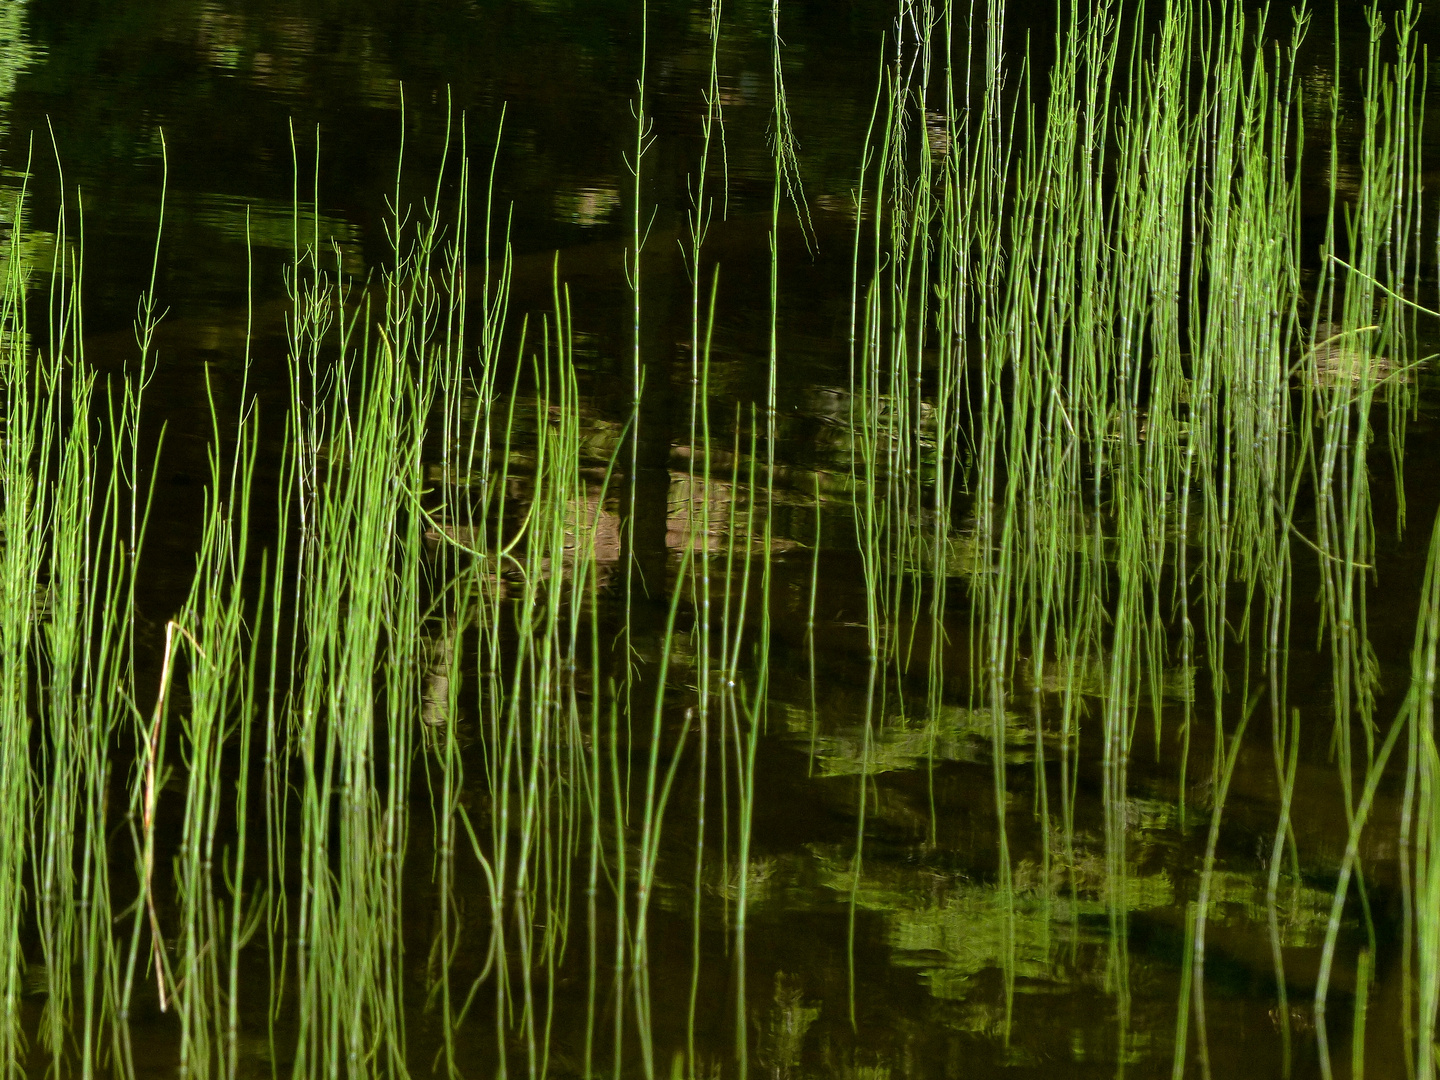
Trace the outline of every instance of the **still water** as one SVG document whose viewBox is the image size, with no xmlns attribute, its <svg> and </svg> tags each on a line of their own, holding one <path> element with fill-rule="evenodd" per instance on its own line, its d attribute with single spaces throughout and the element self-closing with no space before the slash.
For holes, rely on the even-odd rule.
<svg viewBox="0 0 1440 1080">
<path fill-rule="evenodd" d="M 1301 719 L 1286 865 L 1277 900 L 1266 902 L 1282 795 L 1266 707 L 1243 729 L 1216 834 L 1209 695 L 1175 659 L 1157 683 L 1164 733 L 1153 741 L 1147 705 L 1118 803 L 1098 735 L 1076 743 L 1069 821 L 1056 809 L 1062 769 L 1049 719 L 1062 695 L 1098 716 L 1110 691 L 1103 656 L 1062 678 L 1017 655 L 1014 675 L 1044 689 L 1042 705 L 1017 696 L 999 731 L 968 679 L 978 663 L 968 593 L 980 573 L 955 572 L 945 618 L 947 690 L 935 696 L 930 672 L 871 667 L 863 570 L 852 506 L 851 355 L 856 189 L 883 64 L 895 63 L 896 6 L 876 0 L 788 0 L 779 8 L 783 66 L 807 219 L 782 199 L 777 245 L 774 489 L 769 503 L 768 713 L 756 747 L 743 889 L 736 872 L 736 781 L 692 757 L 676 773 L 648 915 L 649 1033 L 634 1026 L 635 971 L 613 972 L 611 927 L 585 941 L 585 889 L 575 886 L 568 947 L 497 1026 L 492 973 L 454 1033 L 450 1059 L 461 1076 L 538 1075 L 670 1074 L 767 1077 L 1232 1076 L 1321 1075 L 1320 1026 L 1336 1073 L 1350 1073 L 1355 1016 L 1367 1016 L 1364 1063 L 1371 1076 L 1404 1077 L 1415 1058 L 1401 1025 L 1413 1005 L 1401 821 L 1408 805 L 1403 764 L 1382 777 L 1360 849 L 1364 902 L 1353 884 L 1342 909 L 1326 1027 L 1312 1005 L 1349 829 L 1332 734 L 1331 665 L 1320 638 L 1317 558 L 1296 547 L 1287 698 Z M 185 600 L 201 530 L 211 420 L 205 385 L 233 415 L 247 383 L 271 416 L 286 409 L 286 288 L 297 199 L 344 273 L 362 282 L 388 264 L 393 200 L 417 214 L 432 191 L 453 200 L 460 131 L 506 218 L 514 257 L 509 348 L 522 316 L 553 313 L 556 277 L 569 286 L 580 419 L 594 467 L 620 445 L 632 405 L 633 304 L 625 267 L 636 211 L 631 171 L 643 33 L 638 0 L 215 1 L 5 0 L 0 5 L 0 103 L 6 216 L 24 227 L 40 305 L 62 195 L 83 218 L 85 358 L 104 374 L 134 364 L 136 302 L 156 266 L 160 322 L 147 419 L 152 444 L 165 424 L 139 609 L 141 685 L 154 685 L 166 622 Z M 630 559 L 650 585 L 676 579 L 694 505 L 690 275 L 682 254 L 711 54 L 706 6 L 650 3 L 644 73 L 650 144 L 642 163 L 644 404 L 636 455 L 595 546 L 601 564 Z M 720 266 L 708 392 L 723 447 L 768 396 L 775 163 L 771 4 L 741 0 L 725 5 L 716 67 L 724 124 L 724 203 L 707 242 L 707 267 Z M 1377 541 L 1366 601 L 1383 727 L 1405 697 L 1431 521 L 1439 504 L 1433 376 L 1417 368 L 1406 438 L 1403 532 L 1390 462 L 1377 448 L 1371 483 Z M 445 1072 L 434 944 L 453 935 L 452 992 L 461 998 L 488 968 L 485 882 L 475 864 L 457 868 L 450 899 L 436 874 L 426 797 L 417 793 L 400 919 L 404 1057 L 335 1071 Z M 1318 14 L 1297 69 L 1306 140 L 1329 146 L 1330 88 L 1338 70 L 1337 136 L 1346 155 L 1357 147 L 1366 30 L 1360 7 Z M 296 1055 L 292 991 L 267 963 L 260 934 L 240 967 L 236 1070 L 247 1077 L 331 1071 Z M 636 689 L 634 761 L 642 761 L 668 599 L 663 587 L 630 598 Z M 178 1065 L 179 1022 L 146 987 L 127 1019 L 137 1073 L 168 1076 Z M 1021 93 L 1021 55 L 1043 73 L 1055 56 L 1056 11 L 1009 12 L 1010 93 Z M 1303 250 L 1318 248 L 1331 174 L 1315 165 L 1299 209 Z M 1419 299 L 1434 304 L 1434 206 L 1422 212 Z M 1194 909 L 1211 840 L 1202 986 L 1193 973 Z M 708 495 L 716 523 L 701 550 L 721 552 L 739 480 Z M 1231 649 L 1229 730 L 1247 707 L 1245 648 Z M 1185 776 L 1176 721 L 1199 696 Z M 279 446 L 260 446 L 261 491 L 272 492 Z M 460 800 L 481 822 L 491 798 L 475 780 Z M 697 817 L 707 781 L 710 828 L 696 872 Z M 468 777 L 483 775 L 480 736 L 464 741 Z M 1006 815 L 1003 872 L 996 792 L 997 753 Z M 601 587 L 614 614 L 623 574 L 612 568 Z M 1418 39 L 1440 42 L 1440 16 L 1420 16 Z M 908 654 L 926 655 L 938 630 L 921 626 Z M 39 1025 L 44 994 L 25 999 L 25 1025 Z M 925 135 L 938 160 L 947 152 L 943 122 Z M 22 1067 L 43 1076 L 50 1060 L 36 1045 Z M 135 884 L 118 876 L 118 912 Z M 488 253 L 475 227 L 469 257 Z"/>
</svg>

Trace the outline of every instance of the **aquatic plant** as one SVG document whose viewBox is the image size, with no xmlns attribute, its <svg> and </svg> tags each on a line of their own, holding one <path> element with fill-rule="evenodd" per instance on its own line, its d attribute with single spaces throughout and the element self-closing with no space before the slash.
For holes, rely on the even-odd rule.
<svg viewBox="0 0 1440 1080">
<path fill-rule="evenodd" d="M 722 6 L 712 5 L 682 260 L 689 275 L 684 444 L 667 446 L 650 391 L 664 361 L 646 343 L 649 10 L 643 6 L 625 266 L 630 300 L 624 410 L 593 443 L 570 292 L 557 267 L 547 309 L 522 314 L 511 300 L 514 259 L 495 186 L 498 151 L 476 183 L 468 119 L 452 119 L 432 188 L 390 192 L 389 266 L 368 286 L 351 280 L 319 214 L 320 141 L 296 133 L 283 393 L 263 394 L 249 350 L 235 388 L 209 372 L 207 479 L 188 591 L 153 627 L 138 617 L 157 428 L 143 399 L 161 307 L 155 269 L 136 315 L 137 358 L 126 378 L 103 384 L 84 360 L 82 237 L 64 203 L 39 327 L 15 228 L 0 301 L 0 481 L 0 1060 L 8 1076 L 32 1068 L 30 1038 L 55 1070 L 132 1076 L 170 1058 L 185 1076 L 471 1074 L 800 1075 L 820 1034 L 850 1054 L 887 1004 L 867 998 L 863 949 L 875 930 L 965 1031 L 1017 1055 L 1029 1032 L 1027 985 L 1086 983 L 1107 999 L 1108 1054 L 1209 1076 L 1217 1047 L 1215 927 L 1243 923 L 1273 971 L 1282 1072 L 1301 1059 L 1289 950 L 1311 949 L 1321 970 L 1309 1004 L 1319 1071 L 1332 1072 L 1330 984 L 1349 961 L 1351 1071 L 1387 1022 L 1367 996 L 1386 981 L 1365 840 L 1397 822 L 1403 897 L 1400 1030 L 1416 1076 L 1431 1077 L 1440 988 L 1434 675 L 1440 597 L 1432 539 L 1404 699 L 1391 713 L 1366 623 L 1383 549 L 1372 490 L 1383 445 L 1403 527 L 1406 426 L 1425 381 L 1420 290 L 1422 69 L 1416 8 L 1370 13 L 1354 194 L 1340 191 L 1339 77 L 1328 84 L 1329 145 L 1309 146 L 1302 64 L 1312 16 L 1172 0 L 1157 21 L 1105 1 L 1060 13 L 1049 71 L 1006 48 L 1006 6 L 898 0 L 856 173 L 840 479 L 785 469 L 784 231 L 821 242 L 805 196 L 779 4 L 769 7 L 770 120 L 765 331 L 753 400 L 722 400 L 713 378 L 727 272 L 708 245 L 726 207 Z M 757 943 L 816 911 L 832 921 L 835 981 L 824 1001 Z M 823 841 L 777 854 L 761 830 L 782 797 L 822 802 L 839 823 Z M 1317 255 L 1302 242 L 1302 187 L 1315 160 L 1329 169 L 1324 243 Z M 1325 801 L 1344 824 L 1338 852 L 1316 843 L 1299 810 Z M 1329 668 L 1324 703 L 1291 686 L 1302 646 Z M 1139 929 L 1166 918 L 1175 943 L 1161 980 Z M 854 579 L 851 618 L 826 613 L 832 566 Z M 1235 855 L 1236 814 L 1259 840 L 1254 868 Z M 159 1047 L 131 1041 L 140 1019 L 161 1017 Z M 857 647 L 846 662 L 825 655 L 843 631 Z M 832 694 L 819 671 L 848 669 L 849 687 Z M 1398 786 L 1398 810 L 1377 815 L 1376 798 Z M 1276 795 L 1256 811 L 1257 773 Z"/>
</svg>

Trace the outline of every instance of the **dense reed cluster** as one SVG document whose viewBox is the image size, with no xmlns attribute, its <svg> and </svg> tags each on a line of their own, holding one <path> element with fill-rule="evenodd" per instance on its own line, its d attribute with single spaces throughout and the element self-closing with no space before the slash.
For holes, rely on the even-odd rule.
<svg viewBox="0 0 1440 1080">
<path fill-rule="evenodd" d="M 1084 969 L 1104 999 L 1105 1059 L 1153 1075 L 1212 1074 L 1207 948 L 1217 908 L 1250 887 L 1246 924 L 1273 966 L 1273 1041 L 1281 1071 L 1362 1074 L 1367 1046 L 1384 1039 L 1422 1080 L 1435 1076 L 1440 981 L 1440 764 L 1433 709 L 1440 634 L 1440 529 L 1428 550 L 1405 686 L 1384 686 L 1366 620 L 1386 535 L 1403 530 L 1406 426 L 1420 407 L 1435 314 L 1420 285 L 1432 254 L 1420 179 L 1425 66 L 1414 6 L 1371 16 L 1359 115 L 1342 114 L 1338 46 L 1328 86 L 1302 79 L 1311 11 L 1249 13 L 1231 0 L 1173 0 L 1150 14 L 1100 0 L 1063 11 L 1048 72 L 1006 47 L 1005 5 L 899 0 L 855 181 L 849 343 L 839 341 L 841 468 L 823 476 L 782 469 L 783 222 L 814 238 L 787 101 L 780 4 L 772 8 L 773 185 L 765 397 L 735 402 L 710 386 L 725 269 L 708 256 L 707 233 L 724 210 L 722 6 L 712 2 L 700 153 L 690 180 L 687 439 L 667 453 L 666 559 L 658 569 L 638 559 L 649 380 L 666 363 L 646 350 L 648 56 L 637 82 L 627 276 L 633 308 L 628 414 L 596 419 L 583 402 L 569 291 L 557 270 L 549 311 L 517 313 L 493 157 L 476 185 L 467 126 L 457 122 L 433 192 L 394 191 L 393 257 L 380 282 L 349 281 L 298 184 L 318 171 L 298 149 L 284 408 L 262 411 L 249 355 L 235 413 L 214 393 L 203 526 L 187 600 L 159 619 L 143 613 L 159 407 L 146 396 L 162 302 L 153 282 L 138 305 L 134 370 L 101 382 L 84 358 L 82 234 L 61 213 L 53 266 L 29 268 L 13 229 L 0 302 L 0 476 L 0 1067 L 6 1075 L 360 1076 L 889 1075 L 864 1056 L 868 986 L 855 944 L 867 920 L 914 908 L 889 930 L 892 948 L 949 957 L 926 972 L 938 998 L 987 973 L 986 1046 L 1023 1043 L 1025 993 Z M 846 984 L 815 1007 L 751 944 L 762 900 L 771 923 L 834 909 Z M 828 800 L 851 840 L 810 844 L 783 897 L 767 900 L 778 862 L 756 849 L 767 776 L 799 762 L 784 792 Z M 836 707 L 815 674 L 842 625 L 821 610 L 822 564 L 861 581 L 851 694 Z M 1161 996 L 1133 985 L 1133 917 L 1168 909 L 1179 945 Z M 906 798 L 932 898 L 870 850 L 884 817 Z M 1274 793 L 1244 818 L 1252 866 L 1235 854 L 1226 802 L 1244 768 Z M 984 776 L 984 850 L 957 824 L 955 775 Z M 1296 803 L 1332 805 L 1341 834 L 1312 852 Z M 805 1041 L 821 1010 L 850 1039 L 840 1061 Z M 1300 655 L 1329 687 L 1297 693 L 1290 671 Z M 1366 1025 L 1382 966 L 1396 1007 Z M 1371 908 L 1376 876 L 1399 894 L 1399 916 Z M 1165 872 L 1146 876 L 1139 863 L 1164 833 Z M 1373 486 L 1392 494 L 1397 521 L 1377 523 Z M 1304 210 L 1323 174 L 1323 212 Z"/>
</svg>

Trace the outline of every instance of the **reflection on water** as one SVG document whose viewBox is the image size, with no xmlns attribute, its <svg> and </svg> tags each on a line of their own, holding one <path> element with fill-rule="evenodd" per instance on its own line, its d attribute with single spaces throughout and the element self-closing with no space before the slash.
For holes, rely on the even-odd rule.
<svg viewBox="0 0 1440 1080">
<path fill-rule="evenodd" d="M 26 267 L 49 267 L 55 258 L 54 234 L 43 230 L 30 231 L 18 190 L 24 180 L 25 152 L 12 152 L 6 156 L 0 182 L 0 229 L 4 230 L 5 240 L 0 246 L 0 271 L 17 255 Z M 45 51 L 33 44 L 27 32 L 25 0 L 6 0 L 0 7 L 0 136 L 10 132 L 10 106 L 18 81 L 24 73 L 43 61 Z M 17 253 L 13 239 L 18 234 L 21 248 Z"/>
<path fill-rule="evenodd" d="M 153 411 L 169 425 L 156 490 L 145 649 L 155 649 L 190 580 L 209 464 L 211 405 L 241 416 L 241 385 L 260 396 L 263 497 L 282 486 L 296 314 L 293 245 L 320 244 L 301 268 L 354 279 L 351 301 L 332 310 L 381 342 L 379 268 L 397 243 L 386 216 L 448 211 L 459 195 L 454 163 L 437 181 L 447 96 L 466 113 L 474 189 L 505 102 L 490 236 L 448 224 L 436 246 L 469 236 L 468 300 L 443 314 L 417 301 L 433 334 L 414 356 L 443 367 L 448 317 L 470 326 L 446 435 L 395 428 L 415 468 L 386 492 L 416 531 L 412 585 L 374 624 L 375 653 L 346 659 L 354 701 L 394 693 L 418 719 L 410 803 L 399 805 L 394 726 L 375 723 L 339 776 L 340 744 L 315 745 L 269 777 L 280 806 L 336 809 L 315 831 L 254 811 L 270 864 L 211 854 L 217 897 L 239 873 L 255 908 L 207 909 L 209 943 L 189 957 L 212 987 L 218 1074 L 489 1074 L 496 1060 L 543 1076 L 667 1075 L 764 1077 L 1169 1074 L 1199 997 L 1214 1074 L 1317 1076 L 1315 996 L 1327 933 L 1338 933 L 1328 1037 L 1340 1057 L 1368 1000 L 1376 1076 L 1415 1006 L 1407 968 L 1415 850 L 1398 832 L 1418 796 L 1396 765 L 1378 787 L 1349 902 L 1332 911 L 1358 779 L 1337 770 L 1329 660 L 1310 649 L 1320 607 L 1299 605 L 1289 641 L 1226 618 L 1224 573 L 1202 601 L 1221 613 L 1201 644 L 1179 597 L 1202 571 L 1160 563 L 1138 586 L 1128 579 L 1109 462 L 1084 475 L 1086 497 L 1049 522 L 1025 582 L 1087 562 L 1088 647 L 1058 656 L 1028 641 L 1040 604 L 994 613 L 985 597 L 1013 572 L 1005 506 L 972 489 L 970 429 L 1002 382 L 947 400 L 934 383 L 939 346 L 921 334 L 899 354 L 906 388 L 865 386 L 855 358 L 854 234 L 888 224 L 856 183 L 889 4 L 804 5 L 786 26 L 785 72 L 820 249 L 810 254 L 792 223 L 772 235 L 770 4 L 736 4 L 718 58 L 728 203 L 715 209 L 709 261 L 699 271 L 682 259 L 707 53 L 704 9 L 653 5 L 644 325 L 636 332 L 623 269 L 634 241 L 626 160 L 638 50 L 635 4 L 540 0 L 438 4 L 110 3 L 87 19 L 0 2 L 0 120 L 8 150 L 0 216 L 37 293 L 64 247 L 17 212 L 24 138 L 52 113 L 68 182 L 84 193 L 95 363 L 117 373 L 134 359 L 135 286 L 149 273 L 162 125 L 170 157 Z M 1281 363 L 1295 392 L 1333 394 L 1310 418 L 1333 424 L 1363 394 L 1416 393 L 1408 461 L 1427 462 L 1435 448 L 1427 371 L 1380 355 L 1376 328 L 1314 320 Z M 1067 452 L 1209 454 L 1226 436 L 1199 425 L 1193 355 L 1171 401 L 1106 408 Z M 1387 564 L 1369 610 L 1378 645 L 1354 670 L 1386 673 L 1387 707 L 1405 693 L 1424 549 L 1369 511 Z M 138 946 L 134 1016 L 98 1005 L 145 1073 L 174 1068 L 181 1021 L 154 1001 L 171 943 Z M 295 897 L 332 896 L 387 933 L 382 955 L 313 957 Z M 1273 744 L 1266 706 L 1235 736 L 1267 657 L 1284 655 L 1304 729 Z M 353 477 L 347 400 L 327 398 L 346 369 L 326 359 L 309 372 L 333 441 L 314 444 L 311 466 Z M 706 384 L 713 430 L 697 419 L 692 282 L 719 263 L 721 284 Z M 946 113 L 919 103 L 906 168 L 949 169 L 965 149 Z M 30 1032 L 51 1021 L 42 1000 L 58 984 L 29 925 L 13 1009 Z M 160 778 L 162 830 L 191 819 L 188 763 Z M 1298 73 L 1299 112 L 1327 126 L 1333 81 L 1326 67 Z M 1153 636 L 1117 646 L 1120 601 L 1144 588 Z M 630 442 L 632 332 L 644 356 L 646 407 Z M 361 607 L 354 580 L 332 583 L 336 642 Z M 274 731 L 315 731 L 301 704 L 275 694 Z M 1206 525 L 1180 522 L 1171 492 L 1161 542 L 1184 549 Z M 1410 519 L 1428 524 L 1438 492 L 1423 474 L 1408 489 Z M 361 1005 L 327 996 L 324 962 L 372 995 Z M 780 360 L 774 415 L 764 413 L 772 311 Z M 1335 586 L 1308 562 L 1286 587 L 1306 596 Z M 114 869 L 117 913 L 135 890 L 127 847 Z M 485 286 L 515 299 L 503 328 L 477 297 Z M 1365 470 L 1345 480 L 1398 503 L 1390 478 Z M 540 387 L 562 364 L 573 361 L 576 399 Z M 149 814 L 117 785 L 111 827 Z M 287 638 L 257 671 L 282 670 L 305 651 Z M 1195 909 L 1204 893 L 1204 971 L 1194 972 Z M 1310 205 L 1332 176 L 1307 186 L 1295 229 L 1313 230 Z M 232 987 L 214 958 L 243 936 Z M 154 921 L 175 939 L 180 903 L 162 902 Z M 1360 188 L 1358 166 L 1333 169 L 1341 197 Z M 1290 492 L 1310 551 L 1313 508 Z M 481 336 L 505 358 L 478 376 Z M 1366 714 L 1354 738 L 1373 754 L 1377 730 Z M 346 1037 L 307 1028 L 312 1005 Z M 773 298 L 765 269 L 773 241 L 781 267 Z"/>
<path fill-rule="evenodd" d="M 227 74 L 245 79 L 264 90 L 285 96 L 299 96 L 316 92 L 311 75 L 317 52 L 346 63 L 358 77 L 350 89 L 357 99 L 370 107 L 393 108 L 399 100 L 401 81 L 389 71 L 378 38 L 378 29 L 361 21 L 345 27 L 318 14 L 269 12 L 258 14 L 231 10 L 223 3 L 208 2 L 195 5 L 192 28 L 183 17 L 175 20 L 163 32 L 183 44 L 190 45 L 205 64 Z"/>
<path fill-rule="evenodd" d="M 555 197 L 557 214 L 560 218 L 580 226 L 591 227 L 603 224 L 617 214 L 621 206 L 621 197 L 618 189 L 611 187 L 582 187 L 574 190 L 557 192 Z"/>
<path fill-rule="evenodd" d="M 7 0 L 5 4 L 0 6 L 0 101 L 8 105 L 14 93 L 19 79 L 24 72 L 43 60 L 44 52 L 33 44 L 27 32 L 26 23 L 26 0 Z"/>
</svg>

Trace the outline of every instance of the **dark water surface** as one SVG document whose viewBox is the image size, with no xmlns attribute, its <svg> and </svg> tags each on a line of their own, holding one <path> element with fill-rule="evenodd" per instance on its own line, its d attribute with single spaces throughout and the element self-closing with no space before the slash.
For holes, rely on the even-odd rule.
<svg viewBox="0 0 1440 1080">
<path fill-rule="evenodd" d="M 782 9 L 785 67 L 815 250 L 788 212 L 780 234 L 778 417 L 770 716 L 757 756 L 745 955 L 737 955 L 733 924 L 738 888 L 717 854 L 701 884 L 699 1011 L 689 1013 L 695 769 L 680 774 L 668 823 L 648 947 L 657 1071 L 668 1074 L 693 1022 L 695 1075 L 738 1075 L 736 994 L 743 979 L 748 1074 L 769 1077 L 1170 1076 L 1185 967 L 1187 903 L 1195 898 L 1210 817 L 1211 729 L 1196 727 L 1188 792 L 1179 790 L 1178 740 L 1169 728 L 1157 751 L 1142 719 L 1123 808 L 1125 866 L 1108 865 L 1099 745 L 1080 744 L 1071 866 L 1054 866 L 1057 824 L 1034 821 L 1040 771 L 1058 785 L 1053 750 L 1040 766 L 1029 716 L 1017 716 L 1005 742 L 1013 895 L 1001 902 L 990 724 L 957 688 L 933 711 L 920 675 L 872 699 L 853 518 L 840 506 L 851 460 L 847 433 L 854 188 L 894 6 L 873 0 L 787 0 Z M 238 402 L 246 345 L 247 228 L 254 269 L 253 384 L 266 408 L 283 408 L 286 293 L 298 154 L 302 203 L 318 193 L 321 231 L 335 240 L 345 271 L 363 280 L 390 257 L 385 230 L 397 185 L 407 206 L 433 190 L 450 116 L 463 118 L 473 157 L 486 161 L 501 125 L 493 202 L 511 215 L 515 315 L 552 310 L 552 259 L 571 288 L 582 416 L 605 455 L 630 411 L 631 308 L 622 265 L 631 226 L 632 103 L 640 60 L 639 4 L 621 0 L 236 0 L 0 0 L 0 99 L 7 217 L 29 153 L 28 250 L 42 279 L 60 190 L 83 199 L 87 356 L 101 371 L 118 372 L 133 360 L 135 304 L 149 277 L 164 166 L 169 172 L 156 292 L 164 307 L 149 423 L 167 423 L 142 611 L 151 622 L 142 655 L 156 656 L 159 629 L 188 591 L 204 498 L 207 372 L 224 407 Z M 1348 825 L 1330 742 L 1329 659 L 1302 644 L 1317 616 L 1314 566 L 1296 568 L 1291 702 L 1305 717 L 1293 817 L 1301 874 L 1284 877 L 1280 926 L 1289 1016 L 1280 1011 L 1265 894 L 1279 798 L 1268 726 L 1251 724 L 1228 796 L 1211 889 L 1204 982 L 1210 1070 L 1218 1077 L 1278 1077 L 1288 1023 L 1295 1076 L 1319 1075 L 1311 997 Z M 705 8 L 664 2 L 650 4 L 648 89 L 655 141 L 643 171 L 643 214 L 653 217 L 645 267 L 646 426 L 636 482 L 636 562 L 654 578 L 674 573 L 683 539 L 690 386 L 689 282 L 678 253 L 709 65 Z M 729 209 L 709 240 L 721 273 L 710 393 L 725 430 L 766 393 L 771 189 L 770 4 L 744 0 L 727 5 L 720 57 Z M 1409 529 L 1397 535 L 1389 465 L 1373 470 L 1379 559 L 1368 610 L 1387 723 L 1405 690 L 1429 526 L 1440 500 L 1433 376 L 1422 372 L 1405 458 Z M 1375 1077 L 1404 1077 L 1402 901 L 1397 842 L 1403 774 L 1382 783 L 1362 857 L 1374 942 L 1366 1068 Z M 428 1076 L 440 1038 L 428 990 L 436 904 L 428 837 L 416 839 L 404 910 L 410 1072 Z M 543 983 L 555 1006 L 548 1073 L 581 1074 L 588 977 L 578 916 L 566 964 Z M 255 1077 L 291 1071 L 283 996 L 273 1052 L 267 1034 L 268 975 L 258 956 L 242 980 L 241 1073 Z M 1337 1072 L 1348 1075 L 1356 958 L 1368 932 L 1352 888 L 1331 989 L 1329 1037 Z M 455 1039 L 463 1076 L 497 1076 L 498 1050 L 487 989 Z M 148 1004 L 134 1022 L 135 1061 L 144 1076 L 173 1070 L 176 1027 Z M 1328 140 L 1329 12 L 1310 40 L 1306 129 Z M 1013 13 L 1007 40 L 1048 64 L 1053 12 Z M 813 657 L 808 620 L 817 485 L 834 496 L 823 520 Z M 479 915 L 461 939 L 460 994 L 482 966 L 487 932 Z M 639 655 L 651 666 L 665 602 L 637 600 Z M 1358 10 L 1343 12 L 1342 71 L 1364 60 Z M 955 600 L 950 666 L 967 671 L 966 603 Z M 480 911 L 483 883 L 473 867 L 458 879 L 459 908 Z M 1327 173 L 1317 167 L 1303 227 L 1318 230 Z M 1432 295 L 1434 206 L 1426 206 L 1422 252 Z M 1341 78 L 1342 136 L 1359 93 L 1358 76 Z M 529 1069 L 523 1039 L 508 1046 L 511 1071 Z M 1440 21 L 1421 19 L 1421 40 L 1440 41 Z M 599 1028 L 614 1022 L 603 975 Z M 631 1032 L 623 1071 L 643 1068 Z"/>
</svg>

